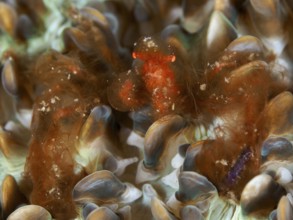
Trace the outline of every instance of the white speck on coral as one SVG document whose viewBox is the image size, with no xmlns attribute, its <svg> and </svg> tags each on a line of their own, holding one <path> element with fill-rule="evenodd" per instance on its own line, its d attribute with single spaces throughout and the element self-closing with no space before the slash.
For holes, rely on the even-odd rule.
<svg viewBox="0 0 293 220">
<path fill-rule="evenodd" d="M 58 165 L 54 164 L 52 165 L 52 169 L 54 172 L 56 177 L 59 178 L 60 176 L 60 171 Z"/>
<path fill-rule="evenodd" d="M 255 56 L 255 54 L 254 53 L 251 53 L 248 58 L 251 62 L 254 58 Z"/>
<path fill-rule="evenodd" d="M 48 192 L 50 194 L 52 194 L 55 190 L 55 188 L 51 188 Z"/>
<path fill-rule="evenodd" d="M 200 90 L 203 91 L 205 91 L 207 86 L 206 84 L 201 84 L 200 86 Z"/>
<path fill-rule="evenodd" d="M 176 110 L 175 109 L 175 103 L 173 103 L 172 106 L 172 111 Z"/>
<path fill-rule="evenodd" d="M 224 60 L 228 60 L 230 58 L 227 56 L 223 56 L 222 59 Z"/>
<path fill-rule="evenodd" d="M 228 166 L 228 164 L 227 160 L 221 159 L 222 160 L 218 160 L 217 159 L 216 164 L 220 164 L 224 166 Z"/>
</svg>

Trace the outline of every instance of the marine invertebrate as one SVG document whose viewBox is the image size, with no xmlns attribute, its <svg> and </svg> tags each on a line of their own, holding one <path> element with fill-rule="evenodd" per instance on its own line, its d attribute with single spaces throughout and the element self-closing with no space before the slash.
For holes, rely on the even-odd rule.
<svg viewBox="0 0 293 220">
<path fill-rule="evenodd" d="M 159 44 L 153 37 L 145 37 L 136 43 L 135 49 L 132 54 L 133 58 L 141 60 L 144 63 L 133 72 L 138 71 L 138 73 L 134 73 L 130 70 L 126 75 L 128 76 L 125 82 L 121 85 L 121 89 L 118 89 L 118 94 L 112 92 L 110 88 L 110 100 L 113 106 L 117 106 L 118 109 L 139 109 L 148 102 L 140 95 L 144 94 L 145 99 L 150 99 L 155 113 L 158 117 L 172 113 L 180 103 L 179 99 L 181 91 L 176 83 L 176 77 L 169 63 L 175 62 L 176 56 L 171 54 L 164 54 L 164 44 Z M 117 105 L 117 98 L 121 100 L 121 106 Z M 140 85 L 138 81 L 142 81 Z M 117 82 L 112 86 L 116 86 Z M 131 77 L 135 78 L 132 81 Z"/>
<path fill-rule="evenodd" d="M 142 219 L 190 219 L 191 215 L 209 219 L 274 218 L 292 218 L 292 121 L 292 29 L 289 24 L 292 20 L 292 5 L 290 1 L 231 1 L 210 0 L 202 1 L 111 1 L 59 2 L 41 1 L 35 10 L 30 7 L 34 1 L 24 2 L 16 0 L 0 2 L 0 9 L 1 49 L 1 108 L 0 149 L 2 190 L 1 195 L 2 218 L 14 219 L 22 215 L 60 219 L 79 218 Z M 17 209 L 23 202 L 27 205 Z"/>
</svg>

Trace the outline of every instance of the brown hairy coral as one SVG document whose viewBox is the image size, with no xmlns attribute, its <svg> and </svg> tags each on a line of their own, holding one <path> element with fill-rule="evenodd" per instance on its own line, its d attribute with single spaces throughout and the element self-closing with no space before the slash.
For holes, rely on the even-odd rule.
<svg viewBox="0 0 293 220">
<path fill-rule="evenodd" d="M 35 71 L 35 80 L 46 81 L 39 88 L 33 111 L 32 132 L 32 136 L 30 148 L 26 166 L 26 175 L 31 179 L 32 185 L 32 192 L 30 198 L 31 202 L 42 206 L 51 212 L 54 217 L 59 218 L 72 218 L 76 215 L 71 193 L 73 187 L 83 174 L 73 159 L 72 154 L 75 150 L 75 141 L 78 137 L 80 129 L 91 109 L 100 103 L 100 89 L 98 80 L 81 67 L 83 66 L 73 59 L 55 52 L 50 52 L 40 57 L 37 63 Z"/>
<path fill-rule="evenodd" d="M 243 65 L 231 71 L 221 71 L 210 80 L 216 89 L 206 97 L 207 105 L 203 102 L 203 112 L 213 112 L 213 115 L 219 118 L 215 130 L 216 135 L 215 140 L 209 140 L 204 142 L 202 149 L 196 157 L 196 163 L 197 171 L 204 175 L 219 189 L 219 194 L 239 201 L 242 190 L 249 180 L 260 172 L 260 149 L 262 142 L 267 136 L 268 132 L 263 123 L 263 112 L 266 105 L 270 99 L 286 89 L 286 85 L 282 82 L 276 82 L 271 71 L 268 67 L 267 62 L 256 60 Z"/>
</svg>

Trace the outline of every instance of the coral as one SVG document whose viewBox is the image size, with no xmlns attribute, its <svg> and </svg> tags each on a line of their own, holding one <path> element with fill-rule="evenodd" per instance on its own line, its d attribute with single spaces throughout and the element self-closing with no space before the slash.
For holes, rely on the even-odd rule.
<svg viewBox="0 0 293 220">
<path fill-rule="evenodd" d="M 292 219 L 293 141 L 292 111 L 293 107 L 292 82 L 292 18 L 293 6 L 290 0 L 246 1 L 216 0 L 193 1 L 189 0 L 155 1 L 142 0 L 44 1 L 0 1 L 1 86 L 0 91 L 0 143 L 1 217 L 10 219 L 31 218 L 62 219 L 194 219 L 274 219 Z"/>
</svg>

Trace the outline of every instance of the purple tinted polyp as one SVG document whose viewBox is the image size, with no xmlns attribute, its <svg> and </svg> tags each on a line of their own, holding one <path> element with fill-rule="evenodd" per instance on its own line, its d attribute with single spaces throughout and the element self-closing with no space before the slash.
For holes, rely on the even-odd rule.
<svg viewBox="0 0 293 220">
<path fill-rule="evenodd" d="M 250 149 L 248 148 L 246 148 L 240 155 L 237 160 L 235 164 L 232 167 L 228 173 L 226 177 L 225 182 L 230 186 L 234 185 L 236 182 L 240 174 L 243 170 L 245 165 L 252 156 L 252 153 Z"/>
</svg>

